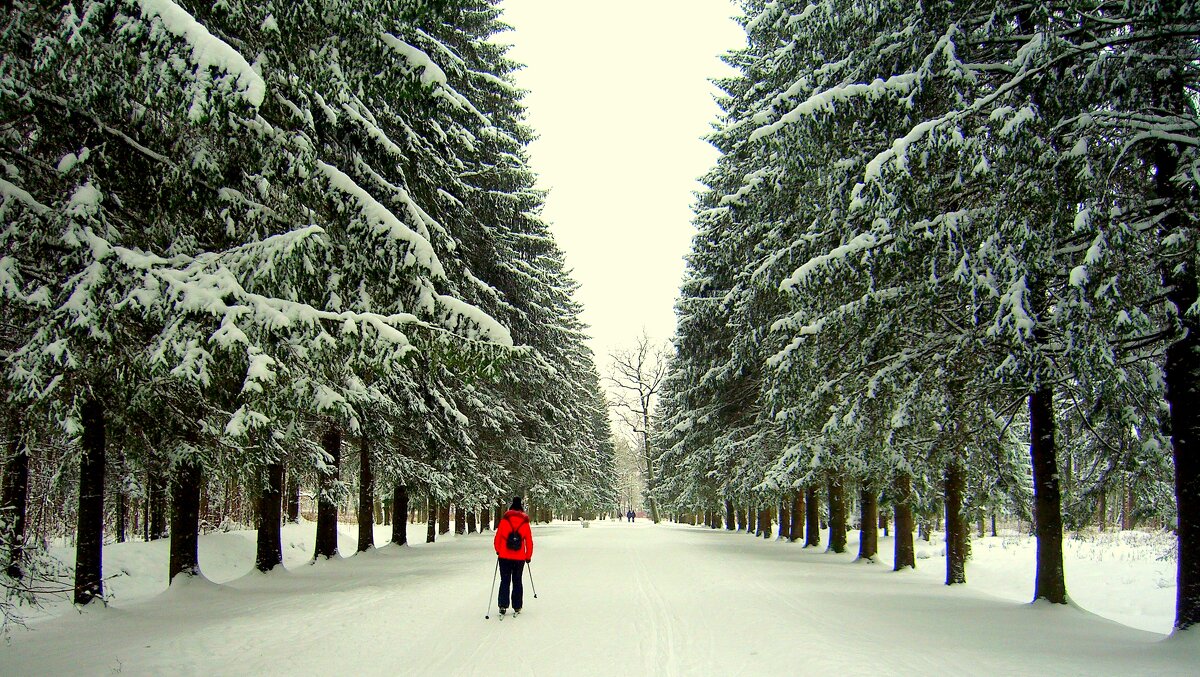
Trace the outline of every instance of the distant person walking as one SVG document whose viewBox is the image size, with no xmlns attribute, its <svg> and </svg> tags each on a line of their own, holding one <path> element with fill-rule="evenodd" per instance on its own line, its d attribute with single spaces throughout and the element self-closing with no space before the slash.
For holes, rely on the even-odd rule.
<svg viewBox="0 0 1200 677">
<path fill-rule="evenodd" d="M 533 542 L 528 514 L 524 513 L 521 497 L 515 497 L 509 509 L 502 518 L 497 528 L 494 539 L 494 546 L 497 556 L 501 580 L 498 598 L 499 614 L 504 615 L 511 603 L 515 615 L 520 613 L 523 605 L 523 589 L 522 576 L 524 565 L 530 562 L 533 554 Z"/>
<path fill-rule="evenodd" d="M 635 514 L 633 510 L 629 510 L 626 514 L 627 519 L 630 523 L 634 522 L 635 518 Z"/>
</svg>

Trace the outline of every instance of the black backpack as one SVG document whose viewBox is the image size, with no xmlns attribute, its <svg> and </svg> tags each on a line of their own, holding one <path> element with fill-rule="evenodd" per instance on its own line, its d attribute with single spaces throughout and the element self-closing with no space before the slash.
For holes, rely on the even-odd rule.
<svg viewBox="0 0 1200 677">
<path fill-rule="evenodd" d="M 506 539 L 506 548 L 511 551 L 520 552 L 523 550 L 523 538 L 519 532 L 519 527 L 513 527 L 513 524 L 511 520 L 506 520 L 512 529 Z"/>
</svg>

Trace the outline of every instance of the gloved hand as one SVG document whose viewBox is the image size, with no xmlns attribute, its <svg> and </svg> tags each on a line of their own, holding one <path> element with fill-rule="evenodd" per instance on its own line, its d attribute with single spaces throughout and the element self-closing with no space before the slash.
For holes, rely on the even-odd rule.
<svg viewBox="0 0 1200 677">
<path fill-rule="evenodd" d="M 530 559 L 526 559 L 525 561 L 527 564 L 531 562 L 531 557 Z"/>
</svg>

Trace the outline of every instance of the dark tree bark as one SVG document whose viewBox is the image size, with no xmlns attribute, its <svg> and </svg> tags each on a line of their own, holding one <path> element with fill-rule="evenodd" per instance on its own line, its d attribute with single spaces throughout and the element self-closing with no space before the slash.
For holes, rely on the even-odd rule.
<svg viewBox="0 0 1200 677">
<path fill-rule="evenodd" d="M 1062 518 L 1055 436 L 1055 426 L 1052 387 L 1041 386 L 1029 396 L 1030 424 L 1030 449 L 1033 470 L 1035 531 L 1037 536 L 1036 570 L 1034 599 L 1044 599 L 1053 603 L 1066 604 L 1066 594 L 1062 547 Z"/>
<path fill-rule="evenodd" d="M 806 517 L 805 540 L 805 547 L 814 547 L 819 546 L 821 540 L 819 527 L 820 515 L 820 508 L 818 494 L 815 485 L 809 485 L 805 487 L 805 505 Z"/>
<path fill-rule="evenodd" d="M 158 540 L 167 538 L 168 534 L 167 522 L 168 494 L 168 482 L 167 475 L 164 469 L 159 467 L 157 461 L 149 472 L 149 497 L 148 502 L 149 524 L 149 535 L 148 540 Z"/>
<path fill-rule="evenodd" d="M 747 514 L 747 509 L 738 509 L 736 519 L 737 519 L 737 523 L 736 527 L 738 531 L 744 531 L 748 529 Z"/>
<path fill-rule="evenodd" d="M 736 530 L 737 526 L 736 521 L 737 520 L 733 503 L 731 500 L 726 499 L 724 502 L 725 514 L 725 529 L 731 531 Z"/>
<path fill-rule="evenodd" d="M 454 531 L 456 535 L 464 535 L 466 532 L 465 510 L 461 504 L 456 504 L 454 507 Z"/>
<path fill-rule="evenodd" d="M 756 510 L 756 507 L 749 507 L 747 510 L 747 518 L 748 522 L 747 527 L 747 533 L 756 536 L 756 537 L 761 535 L 761 531 L 758 525 L 759 519 L 761 515 L 761 510 Z"/>
<path fill-rule="evenodd" d="M 288 523 L 297 524 L 300 520 L 300 481 L 298 476 L 291 474 L 288 478 L 288 484 L 286 513 Z"/>
<path fill-rule="evenodd" d="M 170 551 L 169 564 L 169 581 L 173 583 L 177 575 L 195 576 L 200 574 L 198 558 L 198 544 L 202 477 L 200 465 L 192 459 L 180 460 L 174 471 L 170 482 L 172 499 L 171 504 Z"/>
<path fill-rule="evenodd" d="M 962 584 L 966 582 L 965 572 L 967 555 L 967 522 L 963 509 L 963 494 L 965 486 L 965 471 L 959 458 L 952 458 L 947 466 L 944 481 L 945 514 L 946 524 L 946 585 Z"/>
<path fill-rule="evenodd" d="M 1178 325 L 1175 341 L 1168 346 L 1164 368 L 1167 401 L 1169 405 L 1174 466 L 1178 542 L 1175 629 L 1182 630 L 1200 624 L 1200 319 L 1191 311 L 1200 297 L 1200 291 L 1194 259 L 1190 255 L 1167 258 L 1162 273 L 1169 301 L 1175 306 Z M 1152 158 L 1155 172 L 1154 197 L 1162 206 L 1162 227 L 1167 232 L 1182 232 L 1185 228 L 1182 187 L 1173 182 L 1179 168 L 1180 145 L 1160 139 L 1153 145 Z M 1163 109 L 1185 116 L 1191 115 L 1192 104 L 1188 100 L 1184 75 L 1176 68 L 1158 71 L 1159 79 L 1154 97 Z M 1126 520 L 1132 527 L 1133 491 L 1130 486 L 1125 510 Z"/>
<path fill-rule="evenodd" d="M 76 604 L 86 605 L 93 600 L 103 598 L 102 565 L 104 480 L 105 460 L 105 407 L 95 395 L 89 395 L 81 405 L 82 433 L 82 452 L 80 462 L 80 473 L 74 600 Z"/>
<path fill-rule="evenodd" d="M 846 521 L 844 491 L 840 478 L 831 475 L 828 481 L 829 505 L 829 550 L 835 553 L 844 553 L 846 548 Z"/>
<path fill-rule="evenodd" d="M 878 512 L 878 495 L 865 483 L 860 490 L 860 550 L 857 558 L 873 560 L 878 550 L 878 534 L 877 525 L 879 517 Z"/>
<path fill-rule="evenodd" d="M 905 473 L 898 473 L 894 481 L 894 490 L 895 494 L 894 507 L 895 534 L 894 547 L 894 570 L 899 571 L 905 568 L 915 568 L 915 550 L 913 538 L 914 522 L 912 503 L 911 477 Z"/>
<path fill-rule="evenodd" d="M 447 501 L 438 505 L 438 534 L 443 535 L 450 532 L 450 506 L 449 501 Z"/>
<path fill-rule="evenodd" d="M 15 413 L 9 417 L 9 442 L 4 467 L 3 491 L 0 500 L 0 509 L 9 528 L 10 548 L 5 554 L 5 561 L 2 563 L 8 576 L 18 580 L 23 577 L 24 549 L 28 504 L 29 462 L 28 450 L 21 429 L 21 418 Z"/>
<path fill-rule="evenodd" d="M 338 510 L 336 496 L 339 477 L 339 469 L 341 445 L 341 430 L 334 424 L 330 424 L 322 438 L 322 445 L 327 456 L 326 467 L 321 472 L 317 511 L 316 543 L 314 555 L 314 559 L 321 557 L 328 559 L 338 554 L 337 535 L 337 514 Z"/>
<path fill-rule="evenodd" d="M 128 511 L 128 498 L 124 490 L 117 493 L 115 524 L 117 530 L 116 539 L 118 543 L 123 543 L 127 541 L 127 526 L 129 518 Z"/>
<path fill-rule="evenodd" d="M 370 438 L 365 424 L 360 431 L 360 452 L 359 456 L 360 470 L 358 505 L 358 527 L 357 552 L 364 552 L 374 548 L 373 532 L 374 522 L 373 504 L 374 500 L 374 479 L 371 456 Z"/>
<path fill-rule="evenodd" d="M 480 531 L 487 531 L 491 530 L 491 525 L 490 520 L 491 514 L 491 510 L 486 507 L 480 510 Z"/>
<path fill-rule="evenodd" d="M 790 526 L 791 522 L 790 513 L 790 502 L 786 500 L 786 495 L 780 502 L 778 510 L 779 517 L 778 521 L 779 527 L 778 539 L 782 540 L 790 540 Z"/>
<path fill-rule="evenodd" d="M 391 507 L 392 511 L 392 530 L 391 543 L 398 545 L 407 545 L 407 528 L 409 504 L 409 498 L 406 485 L 397 484 L 394 488 Z"/>
<path fill-rule="evenodd" d="M 803 537 L 804 530 L 805 508 L 804 500 L 802 491 L 798 489 L 792 492 L 791 520 L 788 526 L 788 541 L 794 542 Z"/>
<path fill-rule="evenodd" d="M 771 539 L 773 530 L 772 527 L 772 507 L 766 506 L 761 509 L 758 525 L 759 532 L 764 539 Z"/>
<path fill-rule="evenodd" d="M 282 563 L 281 525 L 282 511 L 282 485 L 284 477 L 284 465 L 279 462 L 268 464 L 265 469 L 264 484 L 258 499 L 258 510 L 256 567 L 259 571 L 268 572 Z"/>
<path fill-rule="evenodd" d="M 434 543 L 436 538 L 437 526 L 438 507 L 435 501 L 430 497 L 427 510 L 427 543 Z"/>
</svg>

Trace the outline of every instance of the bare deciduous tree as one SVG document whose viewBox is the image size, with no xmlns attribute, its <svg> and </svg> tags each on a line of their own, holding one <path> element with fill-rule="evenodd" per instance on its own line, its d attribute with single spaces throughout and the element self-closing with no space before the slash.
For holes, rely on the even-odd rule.
<svg viewBox="0 0 1200 677">
<path fill-rule="evenodd" d="M 660 520 L 657 505 L 653 494 L 655 483 L 655 471 L 650 443 L 650 427 L 653 410 L 667 370 L 668 356 L 667 346 L 655 342 L 643 331 L 632 347 L 610 352 L 611 366 L 607 380 L 614 388 L 612 406 L 621 420 L 632 434 L 639 448 L 646 480 L 647 498 L 652 520 L 656 523 Z"/>
</svg>

